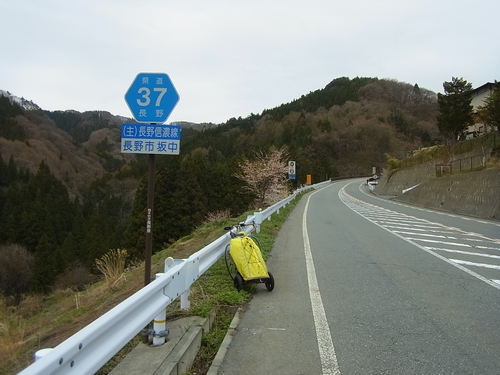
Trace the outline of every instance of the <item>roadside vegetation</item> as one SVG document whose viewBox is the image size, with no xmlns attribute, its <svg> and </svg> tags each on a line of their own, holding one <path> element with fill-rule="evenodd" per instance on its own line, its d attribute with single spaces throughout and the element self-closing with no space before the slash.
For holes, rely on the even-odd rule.
<svg viewBox="0 0 500 375">
<path fill-rule="evenodd" d="M 227 217 L 241 218 L 244 212 L 262 208 L 282 198 L 305 182 L 309 174 L 314 184 L 329 178 L 368 175 L 373 167 L 389 169 L 389 173 L 422 163 L 445 164 L 441 170 L 462 173 L 461 157 L 476 158 L 469 170 L 499 167 L 500 139 L 499 131 L 500 93 L 499 88 L 473 113 L 470 98 L 472 85 L 459 77 L 443 84 L 446 93 L 438 95 L 418 86 L 392 80 L 339 77 L 320 89 L 278 107 L 244 117 L 234 118 L 216 126 L 184 128 L 179 158 L 159 154 L 155 167 L 155 238 L 153 246 L 154 267 L 161 270 L 165 256 L 184 258 L 221 235 Z M 141 261 L 143 257 L 148 155 L 120 154 L 120 125 L 123 119 L 106 112 L 44 111 L 35 106 L 26 109 L 0 95 L 0 364 L 0 375 L 9 374 L 30 363 L 34 349 L 54 346 L 141 288 L 144 271 Z M 192 287 L 196 302 L 190 312 L 202 315 L 217 309 L 216 327 L 224 327 L 236 306 L 250 298 L 252 290 L 223 292 L 218 280 L 224 272 L 215 267 Z M 476 117 L 496 133 L 463 141 L 471 134 L 468 127 Z M 297 168 L 296 179 L 285 183 L 288 161 L 294 161 Z M 217 329 L 205 339 L 204 351 L 218 345 Z M 272 245 L 264 240 L 267 223 L 262 232 L 264 249 Z M 184 314 L 172 306 L 171 317 Z M 495 150 L 489 159 L 485 157 L 490 150 Z"/>
<path fill-rule="evenodd" d="M 206 128 L 183 128 L 180 156 L 158 155 L 155 161 L 155 237 L 153 253 L 164 249 L 202 224 L 209 213 L 228 210 L 233 218 L 250 209 L 262 207 L 277 196 L 306 182 L 309 174 L 314 184 L 332 177 L 362 175 L 369 174 L 373 166 L 384 166 L 386 152 L 400 158 L 416 148 L 431 145 L 439 137 L 436 122 L 438 110 L 436 94 L 417 86 L 389 80 L 341 77 L 333 80 L 323 88 L 277 108 L 266 110 L 261 114 L 229 119 L 226 123 Z M 31 259 L 29 268 L 20 268 L 18 263 L 10 262 L 23 282 L 5 289 L 0 282 L 1 293 L 12 302 L 24 295 L 49 293 L 63 285 L 72 288 L 84 288 L 99 272 L 94 263 L 111 249 L 126 249 L 130 260 L 141 259 L 145 241 L 144 220 L 146 203 L 148 155 L 121 154 L 120 130 L 122 119 L 102 111 L 91 112 L 26 110 L 3 96 L 0 102 L 0 167 L 0 247 L 14 244 L 24 247 Z M 287 162 L 296 161 L 296 180 L 291 181 L 284 192 L 253 181 L 240 179 L 240 173 L 262 163 L 262 157 L 276 151 L 287 155 L 281 179 L 287 177 Z M 7 267 L 0 263 L 0 274 L 5 273 Z"/>
<path fill-rule="evenodd" d="M 144 264 L 140 263 L 127 269 L 122 273 L 114 266 L 115 272 L 111 279 L 104 278 L 80 291 L 68 288 L 55 290 L 48 295 L 34 295 L 24 299 L 18 306 L 7 306 L 5 299 L 0 299 L 0 375 L 13 375 L 33 362 L 33 353 L 42 348 L 54 347 L 140 289 L 144 281 Z M 191 311 L 180 310 L 179 301 L 175 301 L 167 308 L 167 320 L 190 315 L 207 316 L 211 313 L 215 313 L 216 317 L 212 330 L 203 337 L 203 343 L 192 372 L 199 375 L 207 371 L 225 335 L 236 309 L 250 299 L 255 290 L 255 285 L 251 285 L 238 293 L 229 277 L 223 257 L 216 264 L 193 284 L 191 291 Z M 199 227 L 191 234 L 180 239 L 167 248 L 153 255 L 152 262 L 152 274 L 163 271 L 164 259 L 169 256 L 179 259 L 185 258 L 199 250 L 225 233 L 224 227 L 244 220 L 252 211 L 238 217 L 210 222 Z M 276 235 L 289 213 L 294 208 L 300 196 L 272 217 L 272 221 L 265 221 L 261 226 L 261 232 L 257 235 L 261 243 L 264 257 L 268 257 Z M 97 373 L 103 375 L 110 372 L 121 359 L 142 340 L 139 334 Z M 115 265 L 123 255 L 123 250 L 108 253 L 101 261 L 108 260 L 110 265 Z M 112 258 L 118 254 L 117 259 Z"/>
<path fill-rule="evenodd" d="M 386 154 L 388 169 L 393 172 L 401 168 L 410 167 L 420 164 L 430 162 L 435 162 L 436 164 L 449 163 L 464 157 L 464 155 L 481 157 L 485 157 L 485 163 L 473 170 L 480 170 L 488 168 L 496 168 L 500 167 L 500 132 L 493 132 L 486 135 L 459 142 L 449 145 L 437 145 L 416 150 L 406 157 L 401 159 L 391 156 L 393 155 Z M 491 157 L 486 157 L 491 151 Z"/>
</svg>

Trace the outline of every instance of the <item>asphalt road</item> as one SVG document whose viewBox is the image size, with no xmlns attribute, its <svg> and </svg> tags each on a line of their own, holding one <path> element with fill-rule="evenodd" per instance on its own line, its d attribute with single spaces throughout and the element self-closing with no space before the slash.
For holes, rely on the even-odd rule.
<svg viewBox="0 0 500 375">
<path fill-rule="evenodd" d="M 275 290 L 269 293 L 261 283 L 252 300 L 241 314 L 239 323 L 218 375 L 285 374 L 289 375 L 336 374 L 348 375 L 361 374 L 500 374 L 500 224 L 404 206 L 372 197 L 362 186 L 363 180 L 337 182 L 303 197 L 281 229 L 267 263 L 275 278 Z"/>
</svg>

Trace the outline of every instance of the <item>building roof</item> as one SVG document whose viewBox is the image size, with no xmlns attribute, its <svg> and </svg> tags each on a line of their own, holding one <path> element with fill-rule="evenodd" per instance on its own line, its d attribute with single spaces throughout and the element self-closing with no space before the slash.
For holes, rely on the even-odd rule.
<svg viewBox="0 0 500 375">
<path fill-rule="evenodd" d="M 494 89 L 500 88 L 500 82 L 495 81 L 494 83 L 490 82 L 488 82 L 476 88 L 471 91 L 471 95 L 476 95 L 481 92 L 487 91 L 491 91 Z"/>
</svg>

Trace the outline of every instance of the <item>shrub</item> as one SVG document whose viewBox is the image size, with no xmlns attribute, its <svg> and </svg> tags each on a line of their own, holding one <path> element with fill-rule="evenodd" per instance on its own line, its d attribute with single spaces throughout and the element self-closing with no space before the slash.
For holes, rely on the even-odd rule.
<svg viewBox="0 0 500 375">
<path fill-rule="evenodd" d="M 33 270 L 33 255 L 23 246 L 15 244 L 8 245 L 0 246 L 0 292 L 4 294 L 7 297 L 12 297 L 14 304 L 18 304 L 22 295 L 28 292 Z"/>
<path fill-rule="evenodd" d="M 91 285 L 95 281 L 95 277 L 91 275 L 88 269 L 82 266 L 73 266 L 75 267 L 68 268 L 61 274 L 57 278 L 54 285 L 57 289 L 64 289 L 69 288 L 76 291 L 80 291 L 84 290 L 87 285 Z"/>
<path fill-rule="evenodd" d="M 215 221 L 219 221 L 221 220 L 230 218 L 231 214 L 229 209 L 224 209 L 226 210 L 222 210 L 214 212 L 210 212 L 205 216 L 205 220 L 204 223 L 209 223 Z"/>
<path fill-rule="evenodd" d="M 398 159 L 386 153 L 385 155 L 387 160 L 387 164 L 388 168 L 392 170 L 395 169 L 399 168 L 401 163 Z"/>
</svg>

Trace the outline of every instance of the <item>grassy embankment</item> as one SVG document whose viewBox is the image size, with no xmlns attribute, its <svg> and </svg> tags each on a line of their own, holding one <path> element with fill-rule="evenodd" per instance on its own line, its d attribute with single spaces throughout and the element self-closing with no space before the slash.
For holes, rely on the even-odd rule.
<svg viewBox="0 0 500 375">
<path fill-rule="evenodd" d="M 0 301 L 0 375 L 15 374 L 33 362 L 33 353 L 42 348 L 54 347 L 127 298 L 141 288 L 144 282 L 144 263 L 134 268 L 127 270 L 118 281 L 110 285 L 104 280 L 88 286 L 83 291 L 67 290 L 56 290 L 49 295 L 40 295 L 26 296 L 18 306 L 7 307 L 4 300 Z M 204 335 L 200 351 L 192 371 L 197 374 L 202 374 L 207 371 L 225 335 L 237 307 L 243 305 L 251 298 L 256 286 L 250 286 L 238 293 L 234 287 L 222 258 L 193 284 L 191 290 L 191 311 L 182 311 L 177 300 L 167 308 L 167 320 L 189 315 L 207 316 L 212 312 L 216 312 L 216 319 L 210 332 Z M 183 260 L 224 234 L 224 227 L 246 219 L 246 214 L 238 218 L 213 222 L 200 226 L 192 234 L 182 238 L 168 248 L 152 256 L 152 275 L 163 270 L 164 260 L 169 256 Z M 288 205 L 280 210 L 280 214 L 273 215 L 271 221 L 265 221 L 261 226 L 261 231 L 257 236 L 261 242 L 264 259 L 268 257 L 276 235 L 289 213 L 294 208 L 300 196 Z M 97 374 L 105 375 L 134 347 L 142 340 L 139 334 L 110 360 Z"/>
<path fill-rule="evenodd" d="M 452 145 L 439 145 L 423 148 L 416 150 L 405 158 L 400 160 L 395 158 L 390 155 L 386 154 L 387 160 L 387 166 L 392 173 L 396 172 L 397 170 L 428 162 L 433 161 L 437 164 L 448 164 L 455 160 L 460 159 L 464 154 L 480 156 L 486 156 L 490 150 L 493 150 L 490 158 L 482 165 L 471 170 L 458 171 L 453 171 L 453 173 L 463 173 L 490 168 L 500 168 L 500 133 L 494 132 L 484 136 L 458 142 Z"/>
</svg>

